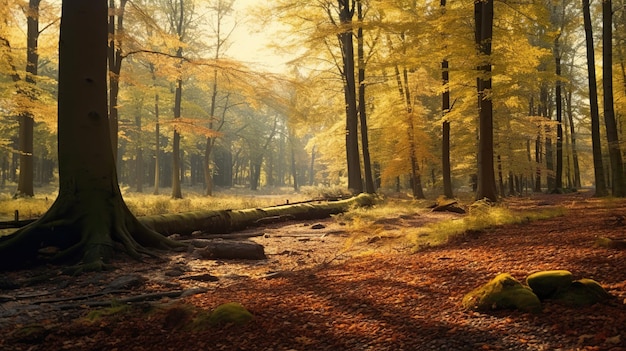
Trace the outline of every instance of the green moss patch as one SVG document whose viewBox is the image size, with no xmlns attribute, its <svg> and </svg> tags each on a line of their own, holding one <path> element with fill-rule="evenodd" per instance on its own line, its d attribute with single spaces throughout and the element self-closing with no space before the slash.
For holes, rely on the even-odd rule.
<svg viewBox="0 0 626 351">
<path fill-rule="evenodd" d="M 537 312 L 541 311 L 541 304 L 539 298 L 535 295 L 531 289 L 523 285 L 517 280 L 507 273 L 502 273 L 484 285 L 477 288 L 464 296 L 462 303 L 464 308 L 472 310 L 483 311 L 488 311 L 498 309 L 517 309 L 530 312 Z"/>
<path fill-rule="evenodd" d="M 196 330 L 204 329 L 209 326 L 216 326 L 228 324 L 241 325 L 245 324 L 252 320 L 255 317 L 244 307 L 240 303 L 230 302 L 221 305 L 216 308 L 210 313 L 201 313 L 195 318 L 191 326 L 191 329 Z"/>
<path fill-rule="evenodd" d="M 550 271 L 544 271 L 531 274 L 526 279 L 526 283 L 541 300 L 550 298 L 560 291 L 567 289 L 572 283 L 574 279 L 571 272 L 564 270 L 552 270 Z"/>
</svg>

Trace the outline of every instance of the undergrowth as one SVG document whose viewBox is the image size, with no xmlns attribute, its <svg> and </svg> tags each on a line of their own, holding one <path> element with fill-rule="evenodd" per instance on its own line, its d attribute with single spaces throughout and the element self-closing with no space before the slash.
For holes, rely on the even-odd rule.
<svg viewBox="0 0 626 351">
<path fill-rule="evenodd" d="M 434 246 L 445 243 L 456 237 L 469 233 L 482 231 L 503 225 L 525 223 L 564 215 L 566 210 L 562 207 L 546 208 L 536 211 L 514 211 L 501 204 L 496 205 L 480 200 L 468 206 L 468 214 L 460 218 L 432 223 L 420 228 L 416 228 L 407 233 L 407 238 L 413 245 L 414 250 L 418 250 L 425 247 Z"/>
<path fill-rule="evenodd" d="M 386 240 L 388 244 L 379 246 L 388 248 L 392 246 L 417 251 L 425 247 L 434 246 L 445 243 L 458 236 L 468 233 L 481 231 L 503 225 L 529 222 L 564 215 L 566 210 L 564 207 L 544 208 L 540 210 L 516 211 L 510 209 L 504 204 L 494 204 L 484 201 L 477 201 L 466 207 L 467 214 L 448 220 L 441 220 L 418 227 L 405 226 L 393 233 L 385 229 L 385 221 L 391 223 L 398 221 L 404 216 L 421 215 L 430 211 L 428 205 L 433 203 L 426 200 L 419 201 L 411 200 L 410 201 L 393 199 L 385 201 L 370 208 L 357 208 L 345 214 L 337 216 L 338 220 L 346 222 L 346 227 L 350 235 L 346 242 L 344 250 L 348 250 L 358 243 L 371 243 Z"/>
</svg>

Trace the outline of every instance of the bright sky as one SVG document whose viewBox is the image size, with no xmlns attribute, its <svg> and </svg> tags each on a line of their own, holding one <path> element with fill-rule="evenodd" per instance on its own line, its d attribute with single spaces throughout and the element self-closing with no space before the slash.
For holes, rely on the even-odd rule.
<svg viewBox="0 0 626 351">
<path fill-rule="evenodd" d="M 283 72 L 286 68 L 285 63 L 294 58 L 287 55 L 277 55 L 274 50 L 267 47 L 279 32 L 277 26 L 272 26 L 261 28 L 255 23 L 254 12 L 254 7 L 265 6 L 269 0 L 235 0 L 234 6 L 235 10 L 235 17 L 238 23 L 231 37 L 231 46 L 226 53 L 227 55 L 251 65 L 252 66 L 256 65 L 260 70 L 264 70 L 276 73 Z"/>
</svg>

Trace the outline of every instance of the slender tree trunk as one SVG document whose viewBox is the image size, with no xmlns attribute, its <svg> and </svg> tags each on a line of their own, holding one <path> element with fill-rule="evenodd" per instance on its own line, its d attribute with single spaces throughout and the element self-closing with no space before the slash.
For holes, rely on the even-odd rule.
<svg viewBox="0 0 626 351">
<path fill-rule="evenodd" d="M 497 201 L 497 193 L 495 181 L 494 166 L 493 117 L 493 110 L 491 96 L 492 83 L 491 78 L 491 63 L 489 62 L 491 54 L 491 45 L 493 26 L 493 0 L 486 0 L 474 2 L 475 17 L 476 43 L 479 48 L 479 54 L 485 56 L 486 62 L 479 67 L 478 89 L 479 105 L 479 132 L 478 155 L 478 173 L 476 199 L 480 200 L 485 198 L 493 202 Z"/>
<path fill-rule="evenodd" d="M 555 63 L 556 75 L 557 77 L 555 90 L 557 131 L 556 152 L 556 165 L 554 189 L 557 192 L 561 192 L 563 188 L 562 177 L 563 179 L 563 147 L 562 104 L 562 94 L 561 71 L 561 56 L 558 36 L 555 40 Z"/>
<path fill-rule="evenodd" d="M 160 172 L 160 133 L 159 110 L 159 94 L 155 92 L 155 103 L 154 110 L 156 123 L 155 126 L 155 158 L 154 181 L 154 187 L 153 194 L 158 196 L 159 192 Z"/>
<path fill-rule="evenodd" d="M 348 188 L 353 194 L 363 193 L 363 185 L 361 177 L 361 171 L 359 151 L 358 120 L 358 113 L 356 101 L 355 60 L 353 41 L 353 32 L 351 28 L 354 12 L 350 0 L 338 0 L 340 21 L 341 25 L 345 26 L 346 30 L 338 35 L 342 53 L 343 66 L 344 94 L 346 102 L 346 148 L 348 180 Z"/>
<path fill-rule="evenodd" d="M 359 100 L 358 110 L 360 123 L 361 137 L 361 142 L 363 150 L 363 162 L 365 186 L 365 192 L 371 194 L 375 193 L 376 191 L 375 185 L 373 180 L 369 147 L 367 120 L 366 112 L 367 108 L 366 95 L 366 80 L 365 82 L 366 64 L 364 54 L 364 47 L 363 28 L 362 23 L 363 21 L 362 0 L 357 0 L 357 14 L 359 25 L 357 32 L 357 46 L 358 64 Z"/>
<path fill-rule="evenodd" d="M 448 60 L 443 60 L 441 64 L 442 70 L 442 77 L 444 88 L 442 95 L 442 115 L 444 116 L 444 120 L 442 124 L 442 159 L 443 191 L 445 196 L 452 199 L 454 196 L 452 188 L 450 154 L 450 123 L 445 116 L 450 111 L 450 92 L 448 87 L 449 81 Z M 442 4 L 445 4 L 445 0 L 442 0 Z"/>
<path fill-rule="evenodd" d="M 109 10 L 108 33 L 109 31 L 108 46 L 109 88 L 109 119 L 113 152 L 114 157 L 117 162 L 118 154 L 118 146 L 119 120 L 118 107 L 119 85 L 119 79 L 121 71 L 122 56 L 121 41 L 121 35 L 123 32 L 123 25 L 125 6 L 128 0 L 120 0 L 120 5 L 117 9 L 115 5 L 115 0 L 109 0 Z"/>
<path fill-rule="evenodd" d="M 182 167 L 180 148 L 180 135 L 177 129 L 175 127 L 172 143 L 172 198 L 177 199 L 182 199 L 181 182 L 181 165 Z M 178 120 L 181 116 L 182 94 L 182 58 L 183 48 L 179 46 L 176 52 L 176 57 L 180 58 L 178 70 L 179 77 L 177 78 L 175 91 L 174 108 L 174 121 Z M 176 34 L 181 41 L 183 36 L 184 17 L 184 0 L 179 0 L 178 9 L 180 12 L 176 26 Z"/>
<path fill-rule="evenodd" d="M 315 149 L 315 144 L 312 148 L 311 153 L 311 159 L 309 169 L 309 186 L 313 186 L 315 181 L 315 167 L 314 169 L 315 163 L 315 154 L 316 150 Z"/>
<path fill-rule="evenodd" d="M 442 77 L 442 83 L 444 87 L 442 95 L 442 114 L 443 118 L 442 127 L 442 163 L 443 191 L 445 197 L 452 198 L 454 196 L 452 188 L 450 154 L 450 121 L 447 120 L 445 116 L 450 110 L 449 71 L 449 61 L 445 59 L 441 61 Z M 441 0 L 440 5 L 442 9 L 445 9 L 446 4 L 446 0 Z"/>
<path fill-rule="evenodd" d="M 135 151 L 136 156 L 135 173 L 136 191 L 140 193 L 143 192 L 144 173 L 143 160 L 143 149 L 141 140 L 142 130 L 142 120 L 140 112 L 136 115 L 135 119 L 137 131 L 136 134 L 137 142 L 136 153 Z"/>
<path fill-rule="evenodd" d="M 32 112 L 28 111 L 23 111 L 19 117 L 19 144 L 20 158 L 19 165 L 20 169 L 18 181 L 18 185 L 15 197 L 25 196 L 30 197 L 34 196 L 33 177 L 33 143 L 34 121 Z M 25 97 L 32 100 L 36 100 L 36 93 L 34 87 L 36 83 L 35 78 L 38 73 L 38 63 L 39 59 L 38 50 L 39 24 L 39 10 L 40 0 L 30 0 L 27 12 L 27 52 L 26 75 L 25 80 L 29 88 L 19 88 L 17 93 L 25 95 Z M 28 92 L 23 89 L 31 89 Z"/>
<path fill-rule="evenodd" d="M 595 195 L 600 197 L 609 195 L 605 180 L 602 157 L 599 112 L 597 93 L 597 89 L 595 69 L 595 64 L 594 49 L 592 27 L 590 11 L 589 0 L 582 0 L 583 16 L 586 41 L 588 77 L 591 119 L 592 145 L 593 158 L 595 181 Z"/>
<path fill-rule="evenodd" d="M 602 7 L 603 29 L 603 44 L 602 48 L 603 56 L 603 76 L 602 80 L 603 86 L 603 95 L 604 115 L 607 137 L 612 180 L 612 195 L 616 197 L 626 197 L 626 179 L 623 170 L 623 165 L 617 125 L 615 117 L 613 97 L 613 86 L 612 81 L 613 75 L 612 64 L 613 66 L 612 51 L 612 31 L 613 27 L 612 22 L 612 0 L 602 0 Z"/>
</svg>

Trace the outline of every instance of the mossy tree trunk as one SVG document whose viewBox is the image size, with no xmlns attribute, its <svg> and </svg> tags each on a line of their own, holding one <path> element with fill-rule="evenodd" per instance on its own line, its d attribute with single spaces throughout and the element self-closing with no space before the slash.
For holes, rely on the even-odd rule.
<svg viewBox="0 0 626 351">
<path fill-rule="evenodd" d="M 69 261 L 78 264 L 80 269 L 103 269 L 106 262 L 120 246 L 132 257 L 141 258 L 143 254 L 151 254 L 146 247 L 168 248 L 177 245 L 144 226 L 130 213 L 122 198 L 118 184 L 107 115 L 107 0 L 90 1 L 64 0 L 62 4 L 62 13 L 59 55 L 58 119 L 59 195 L 47 213 L 38 220 L 0 241 L 0 268 L 16 267 L 48 261 Z M 48 247 L 58 248 L 44 258 L 39 250 Z"/>
</svg>

